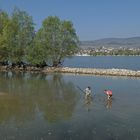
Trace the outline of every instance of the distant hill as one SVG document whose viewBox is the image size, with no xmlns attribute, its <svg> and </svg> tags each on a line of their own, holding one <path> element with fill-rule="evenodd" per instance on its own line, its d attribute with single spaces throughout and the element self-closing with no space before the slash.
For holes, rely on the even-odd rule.
<svg viewBox="0 0 140 140">
<path fill-rule="evenodd" d="M 133 37 L 129 38 L 107 38 L 91 41 L 81 41 L 80 43 L 80 47 L 83 48 L 88 48 L 88 47 L 92 48 L 96 48 L 103 47 L 103 46 L 107 48 L 110 47 L 117 48 L 121 47 L 130 48 L 140 48 L 140 37 Z"/>
</svg>

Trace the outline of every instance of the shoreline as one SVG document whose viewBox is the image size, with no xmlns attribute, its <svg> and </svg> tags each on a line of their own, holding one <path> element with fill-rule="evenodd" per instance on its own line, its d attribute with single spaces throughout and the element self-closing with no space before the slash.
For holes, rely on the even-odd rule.
<svg viewBox="0 0 140 140">
<path fill-rule="evenodd" d="M 25 69 L 21 68 L 17 68 L 7 69 L 7 67 L 3 66 L 1 66 L 0 69 L 1 73 L 3 71 L 7 72 L 8 71 L 17 71 L 32 72 L 45 73 L 43 74 L 52 73 L 65 73 L 82 74 L 98 75 L 111 76 L 119 76 L 136 77 L 140 77 L 140 69 L 139 71 L 124 69 L 116 69 L 114 68 L 110 69 L 106 69 L 90 68 L 79 68 L 63 67 L 48 67 L 42 68 L 32 67 L 28 67 Z"/>
</svg>

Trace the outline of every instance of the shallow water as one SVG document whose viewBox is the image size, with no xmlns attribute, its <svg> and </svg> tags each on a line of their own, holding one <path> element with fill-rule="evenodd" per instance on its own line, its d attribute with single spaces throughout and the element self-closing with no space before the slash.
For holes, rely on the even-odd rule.
<svg viewBox="0 0 140 140">
<path fill-rule="evenodd" d="M 21 73 L 12 73 L 10 72 L 6 73 L 2 72 L 4 73 L 0 73 L 0 140 L 93 140 L 125 140 L 123 139 L 132 140 L 140 140 L 140 120 L 139 122 L 140 114 L 140 108 L 139 110 L 140 102 L 140 78 L 112 77 L 108 77 L 100 76 L 60 74 L 45 75 L 41 74 Z M 93 100 L 87 101 L 84 100 L 84 94 L 80 91 L 88 86 L 91 86 L 92 91 Z M 107 98 L 103 92 L 104 89 L 111 89 L 113 92 L 113 96 L 112 100 L 107 100 Z"/>
</svg>

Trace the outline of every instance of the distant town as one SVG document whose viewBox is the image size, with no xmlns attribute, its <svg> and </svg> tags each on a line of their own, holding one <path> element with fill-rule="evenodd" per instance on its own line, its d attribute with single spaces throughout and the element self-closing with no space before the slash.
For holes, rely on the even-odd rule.
<svg viewBox="0 0 140 140">
<path fill-rule="evenodd" d="M 81 41 L 80 44 L 80 48 L 77 54 L 75 55 L 95 55 L 93 56 L 100 55 L 140 55 L 140 37 L 132 37 L 130 38 L 107 38 L 91 41 Z"/>
<path fill-rule="evenodd" d="M 127 56 L 132 55 L 138 55 L 139 57 L 140 53 L 140 48 L 122 48 L 124 47 L 117 48 L 113 48 L 111 47 L 107 48 L 103 46 L 99 48 L 89 48 L 91 47 L 85 48 L 80 48 L 77 54 L 76 52 L 77 57 L 78 56 L 91 56 L 106 55 L 115 55 L 113 56 L 122 55 L 129 55 Z"/>
</svg>

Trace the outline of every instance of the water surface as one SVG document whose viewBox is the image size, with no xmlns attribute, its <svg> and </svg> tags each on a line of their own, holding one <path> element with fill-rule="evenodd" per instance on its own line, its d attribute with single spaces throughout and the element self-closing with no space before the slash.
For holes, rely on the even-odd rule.
<svg viewBox="0 0 140 140">
<path fill-rule="evenodd" d="M 108 69 L 112 68 L 125 69 L 136 70 L 140 70 L 140 56 L 73 56 L 75 57 L 70 57 L 66 58 L 64 62 L 64 66 L 73 67 L 93 68 L 104 68 Z"/>
<path fill-rule="evenodd" d="M 49 75 L 26 73 L 18 73 L 6 72 L 4 73 L 0 73 L 0 139 L 3 140 L 73 140 L 125 140 L 123 139 L 132 140 L 140 140 L 140 135 L 139 131 L 140 129 L 140 108 L 139 110 L 140 102 L 140 78 L 112 77 L 81 75 L 55 74 Z M 93 100 L 87 101 L 84 100 L 84 94 L 80 89 L 86 88 L 87 86 L 91 86 L 93 98 Z M 113 96 L 112 100 L 108 100 L 103 92 L 104 89 L 111 89 L 113 92 Z"/>
</svg>

